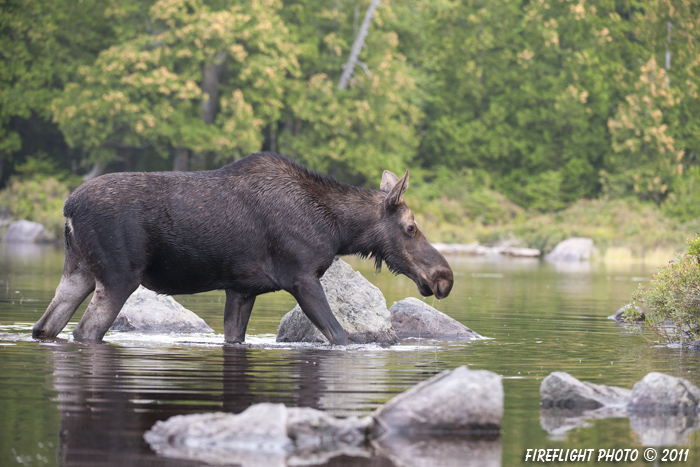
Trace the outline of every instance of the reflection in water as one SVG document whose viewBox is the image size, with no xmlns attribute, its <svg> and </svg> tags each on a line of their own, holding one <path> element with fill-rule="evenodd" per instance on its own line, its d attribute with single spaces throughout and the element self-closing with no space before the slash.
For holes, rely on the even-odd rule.
<svg viewBox="0 0 700 467">
<path fill-rule="evenodd" d="M 542 408 L 540 411 L 540 425 L 548 434 L 550 439 L 558 441 L 565 441 L 567 432 L 576 428 L 591 427 L 592 425 L 591 421 L 612 418 L 622 418 L 627 417 L 627 413 L 626 409 L 619 407 L 600 407 L 602 408 L 589 410 L 560 408 Z"/>
<path fill-rule="evenodd" d="M 427 467 L 432 467 L 436 465 L 462 467 L 501 467 L 502 448 L 500 436 L 480 437 L 431 437 L 413 438 L 393 436 L 380 438 L 371 442 L 374 448 L 381 456 L 389 458 L 396 466 Z"/>
<path fill-rule="evenodd" d="M 349 369 L 343 363 L 349 357 L 346 351 L 302 349 L 278 355 L 279 360 L 260 360 L 260 349 L 232 346 L 198 352 L 198 356 L 156 353 L 149 359 L 146 349 L 140 349 L 138 358 L 132 357 L 133 350 L 102 343 L 83 343 L 57 340 L 39 345 L 46 353 L 60 416 L 59 465 L 137 465 L 148 459 L 148 465 L 193 465 L 182 461 L 156 457 L 141 436 L 158 421 L 183 413 L 219 411 L 239 413 L 257 402 L 276 402 L 291 406 L 310 407 L 330 411 L 350 413 L 355 406 L 366 405 L 371 397 L 386 399 L 387 386 L 373 382 L 384 380 L 371 372 Z M 499 437 L 473 439 L 469 438 L 441 438 L 416 440 L 390 437 L 374 440 L 363 457 L 363 465 L 435 465 L 435 459 L 441 459 L 442 465 L 501 465 L 501 442 Z M 344 455 L 328 460 L 328 465 L 356 465 L 360 459 Z M 309 458 L 294 457 L 294 464 L 299 465 L 323 458 L 312 452 Z M 265 366 L 275 382 L 266 381 Z M 280 392 L 280 384 L 295 389 Z M 192 371 L 199 375 L 197 380 L 188 376 Z M 223 352 L 223 364 L 218 358 Z M 376 372 L 384 371 L 381 364 Z M 323 397 L 329 393 L 337 396 Z"/>
<path fill-rule="evenodd" d="M 629 418 L 632 430 L 639 438 L 640 443 L 645 446 L 671 446 L 686 445 L 690 443 L 690 434 L 700 428 L 700 416 L 696 414 L 678 414 L 628 413 L 626 409 L 619 407 L 603 407 L 598 409 L 590 410 L 566 409 L 553 408 L 541 409 L 540 416 L 540 424 L 552 440 L 565 441 L 567 432 L 574 429 L 592 426 L 592 421 L 610 418 Z"/>
<path fill-rule="evenodd" d="M 352 350 L 291 348 L 223 348 L 219 343 L 186 341 L 161 336 L 150 340 L 111 337 L 113 344 L 94 347 L 73 342 L 37 343 L 31 340 L 31 327 L 50 303 L 63 266 L 62 249 L 42 246 L 25 252 L 0 244 L 0 430 L 9 436 L 0 437 L 0 465 L 10 459 L 48 457 L 50 466 L 178 465 L 176 461 L 158 459 L 142 441 L 143 432 L 156 422 L 180 414 L 216 411 L 240 412 L 252 404 L 263 401 L 314 407 L 337 416 L 364 415 L 399 392 L 443 370 L 465 364 L 503 374 L 506 404 L 502 445 L 503 465 L 521 465 L 526 448 L 598 447 L 591 443 L 609 443 L 611 447 L 625 447 L 650 442 L 640 421 L 630 419 L 631 430 L 624 421 L 593 422 L 597 428 L 580 430 L 570 437 L 562 422 L 549 424 L 540 414 L 539 381 L 552 371 L 567 371 L 586 381 L 630 387 L 651 371 L 662 371 L 700 384 L 700 352 L 649 346 L 656 336 L 639 336 L 605 318 L 627 302 L 641 280 L 647 280 L 658 266 L 585 264 L 593 271 L 562 271 L 537 260 L 450 258 L 457 282 L 449 298 L 433 305 L 491 340 L 459 345 L 432 346 L 419 342 L 389 350 L 357 349 Z M 295 305 L 287 294 L 260 296 L 249 327 L 253 338 L 274 334 L 284 313 Z M 415 284 L 405 277 L 374 273 L 371 262 L 351 262 L 385 294 L 388 304 L 416 294 Z M 223 333 L 223 295 L 214 292 L 177 298 L 207 321 L 219 335 Z M 695 431 L 695 421 L 678 421 L 679 442 L 692 444 L 687 465 L 700 465 L 700 431 Z M 329 461 L 328 465 L 357 465 L 357 459 L 340 456 Z M 360 465 L 394 465 L 388 458 L 373 456 Z M 561 429 L 561 442 L 547 440 L 555 426 Z M 58 452 L 59 430 L 62 447 Z"/>
<path fill-rule="evenodd" d="M 690 434 L 700 428 L 700 420 L 697 414 L 690 415 L 678 414 L 630 414 L 630 425 L 633 431 L 639 436 L 641 444 L 645 446 L 671 446 L 686 445 L 690 444 Z"/>
</svg>

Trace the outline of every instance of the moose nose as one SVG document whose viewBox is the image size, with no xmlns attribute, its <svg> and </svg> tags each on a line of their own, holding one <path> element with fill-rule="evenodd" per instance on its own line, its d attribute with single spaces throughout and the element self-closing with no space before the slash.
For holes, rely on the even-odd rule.
<svg viewBox="0 0 700 467">
<path fill-rule="evenodd" d="M 453 285 L 453 281 L 450 277 L 449 279 L 445 278 L 440 278 L 437 282 L 435 297 L 438 299 L 442 299 L 446 297 L 450 294 Z"/>
</svg>

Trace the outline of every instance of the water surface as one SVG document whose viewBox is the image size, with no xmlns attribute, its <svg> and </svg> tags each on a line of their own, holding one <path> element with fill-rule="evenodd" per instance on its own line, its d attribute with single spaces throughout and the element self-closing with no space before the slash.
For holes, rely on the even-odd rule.
<svg viewBox="0 0 700 467">
<path fill-rule="evenodd" d="M 635 333 L 606 318 L 626 302 L 633 291 L 652 277 L 656 265 L 554 265 L 532 259 L 448 258 L 455 272 L 455 285 L 450 297 L 439 303 L 430 298 L 425 301 L 490 339 L 454 344 L 441 344 L 413 339 L 394 347 L 368 346 L 333 347 L 274 344 L 274 336 L 281 317 L 296 304 L 286 292 L 258 297 L 248 329 L 247 340 L 256 344 L 253 348 L 228 347 L 223 345 L 223 291 L 175 298 L 197 313 L 216 331 L 212 334 L 177 336 L 108 332 L 104 344 L 90 345 L 74 342 L 67 331 L 51 342 L 33 341 L 30 328 L 48 306 L 61 274 L 63 255 L 62 248 L 0 246 L 0 465 L 121 466 L 180 466 L 196 464 L 157 457 L 141 437 L 155 422 L 179 414 L 215 411 L 241 412 L 255 402 L 273 402 L 318 408 L 338 416 L 365 415 L 395 395 L 441 371 L 462 365 L 493 371 L 504 377 L 506 411 L 501 438 L 489 444 L 487 455 L 504 466 L 523 465 L 526 449 L 642 448 L 651 442 L 632 428 L 627 417 L 590 421 L 589 426 L 547 433 L 540 418 L 539 384 L 551 371 L 566 371 L 581 380 L 630 388 L 651 370 L 686 378 L 700 386 L 700 352 L 649 345 L 654 336 Z M 420 297 L 413 283 L 405 277 L 373 272 L 372 264 L 351 257 L 348 261 L 383 291 L 389 305 L 408 296 Z M 676 448 L 691 449 L 686 465 L 700 465 L 700 435 L 693 431 L 674 443 Z M 328 465 L 396 465 L 388 457 L 376 456 L 371 459 L 335 458 Z M 430 461 L 432 465 L 468 465 L 470 453 L 466 450 L 463 458 L 413 459 L 414 464 Z M 67 329 L 75 325 L 84 310 L 83 304 Z M 641 458 L 623 465 L 650 465 Z"/>
</svg>

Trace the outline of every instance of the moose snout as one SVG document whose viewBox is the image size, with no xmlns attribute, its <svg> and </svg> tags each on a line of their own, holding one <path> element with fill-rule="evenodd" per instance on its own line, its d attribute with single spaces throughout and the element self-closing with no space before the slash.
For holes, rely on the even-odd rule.
<svg viewBox="0 0 700 467">
<path fill-rule="evenodd" d="M 450 294 L 453 284 L 453 280 L 450 274 L 450 278 L 442 278 L 437 280 L 436 287 L 435 294 L 434 294 L 437 299 L 441 299 L 445 298 Z"/>
</svg>

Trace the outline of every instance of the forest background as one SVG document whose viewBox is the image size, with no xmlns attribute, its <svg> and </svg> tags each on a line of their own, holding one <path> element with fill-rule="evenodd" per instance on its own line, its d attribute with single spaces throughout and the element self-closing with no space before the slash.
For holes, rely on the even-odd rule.
<svg viewBox="0 0 700 467">
<path fill-rule="evenodd" d="M 428 0 L 397 1 L 343 0 L 155 0 L 0 0 L 0 208 L 2 216 L 40 221 L 60 237 L 63 199 L 82 181 L 105 172 L 131 170 L 194 170 L 215 168 L 258 150 L 276 151 L 345 182 L 377 188 L 383 169 L 412 173 L 408 201 L 431 241 L 495 243 L 504 240 L 548 251 L 559 241 L 571 236 L 591 236 L 602 254 L 644 257 L 660 249 L 682 249 L 685 238 L 700 230 L 700 79 L 700 3 L 689 0 Z M 340 82 L 356 39 L 365 30 L 367 34 L 348 83 Z"/>
</svg>

